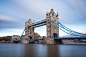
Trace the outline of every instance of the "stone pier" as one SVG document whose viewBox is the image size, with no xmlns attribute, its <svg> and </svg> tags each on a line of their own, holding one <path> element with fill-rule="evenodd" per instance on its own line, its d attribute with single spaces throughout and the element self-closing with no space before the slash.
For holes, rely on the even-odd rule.
<svg viewBox="0 0 86 57">
<path fill-rule="evenodd" d="M 52 21 L 52 20 L 58 24 L 59 20 L 58 16 L 59 17 L 58 12 L 56 16 L 56 14 L 53 9 L 53 7 L 50 12 L 51 13 L 46 13 L 46 21 L 47 33 L 47 38 L 44 38 L 45 45 L 46 44 L 54 44 L 54 37 L 59 37 L 59 28 L 56 27 Z"/>
<path fill-rule="evenodd" d="M 44 38 L 42 39 L 43 43 L 44 44 L 54 44 L 54 38 Z"/>
</svg>

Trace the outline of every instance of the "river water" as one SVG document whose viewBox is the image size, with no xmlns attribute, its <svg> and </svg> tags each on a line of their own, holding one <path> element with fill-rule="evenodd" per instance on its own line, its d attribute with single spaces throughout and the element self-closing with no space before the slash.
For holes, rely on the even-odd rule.
<svg viewBox="0 0 86 57">
<path fill-rule="evenodd" d="M 86 45 L 65 45 L 59 44 L 55 45 L 51 45 L 37 44 L 0 44 L 0 57 L 86 57 Z"/>
</svg>

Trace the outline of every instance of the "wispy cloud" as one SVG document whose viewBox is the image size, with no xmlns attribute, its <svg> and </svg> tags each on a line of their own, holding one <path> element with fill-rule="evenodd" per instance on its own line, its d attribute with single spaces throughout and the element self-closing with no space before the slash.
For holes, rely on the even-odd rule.
<svg viewBox="0 0 86 57">
<path fill-rule="evenodd" d="M 86 29 L 86 1 L 84 0 L 35 0 L 37 1 L 31 0 L 16 0 L 18 1 L 12 0 L 8 0 L 6 1 L 0 0 L 0 28 L 1 30 L 8 29 L 8 27 L 10 31 L 11 29 L 15 28 L 15 30 L 20 29 L 18 28 L 23 29 L 24 29 L 25 24 L 26 20 L 27 22 L 30 17 L 32 20 L 33 22 L 33 20 L 38 21 L 43 19 L 46 18 L 46 14 L 47 10 L 49 12 L 51 8 L 54 8 L 54 10 L 57 14 L 58 11 L 59 15 L 59 21 L 66 26 L 76 31 L 86 31 L 85 27 Z M 35 30 L 35 31 L 42 35 L 47 35 L 43 32 L 47 32 L 46 31 L 46 26 L 38 28 Z M 60 31 L 60 35 L 68 35 L 64 33 Z M 0 32 L 0 33 L 4 34 L 4 32 Z M 41 30 L 42 32 L 42 33 L 40 32 Z M 44 27 L 45 29 L 43 29 Z"/>
<path fill-rule="evenodd" d="M 0 20 L 5 20 L 10 21 L 14 21 L 16 20 L 12 18 L 7 16 L 3 15 L 0 14 Z"/>
</svg>

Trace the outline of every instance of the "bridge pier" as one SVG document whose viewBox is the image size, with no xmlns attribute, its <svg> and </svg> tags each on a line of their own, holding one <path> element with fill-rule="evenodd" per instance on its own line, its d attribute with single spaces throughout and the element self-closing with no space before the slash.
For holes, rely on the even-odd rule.
<svg viewBox="0 0 86 57">
<path fill-rule="evenodd" d="M 54 44 L 63 44 L 62 40 L 60 39 L 56 40 L 54 40 Z"/>
<path fill-rule="evenodd" d="M 27 38 L 26 42 L 24 41 L 22 42 L 29 44 L 29 39 L 34 39 L 34 28 L 33 27 L 29 27 L 27 26 L 32 24 L 32 22 L 30 18 L 26 23 L 25 21 L 25 38 Z"/>
<path fill-rule="evenodd" d="M 54 37 L 59 37 L 59 28 L 56 27 L 52 21 L 53 19 L 58 25 L 59 20 L 59 16 L 57 12 L 57 16 L 56 14 L 53 9 L 53 7 L 50 12 L 51 13 L 46 13 L 46 21 L 47 33 L 47 38 L 44 38 L 44 42 L 47 44 L 54 44 L 55 40 L 54 42 Z"/>
<path fill-rule="evenodd" d="M 27 40 L 21 40 L 21 43 L 25 44 L 29 44 L 29 41 Z"/>
<path fill-rule="evenodd" d="M 44 44 L 54 44 L 54 38 L 44 38 L 42 39 L 43 43 Z"/>
<path fill-rule="evenodd" d="M 45 44 L 63 44 L 62 40 L 61 39 L 55 40 L 53 39 L 55 38 L 44 38 L 42 40 L 44 45 Z"/>
</svg>

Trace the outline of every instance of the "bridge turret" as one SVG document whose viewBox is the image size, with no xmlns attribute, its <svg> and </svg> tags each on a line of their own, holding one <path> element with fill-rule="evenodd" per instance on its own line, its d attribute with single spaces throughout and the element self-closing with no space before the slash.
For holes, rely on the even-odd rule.
<svg viewBox="0 0 86 57">
<path fill-rule="evenodd" d="M 57 11 L 56 20 L 57 25 L 59 21 L 59 16 Z"/>
<path fill-rule="evenodd" d="M 26 37 L 29 43 L 29 39 L 34 39 L 34 28 L 30 27 L 28 29 L 28 25 L 32 24 L 31 18 L 28 18 L 30 19 L 26 22 L 25 23 L 25 39 Z"/>
<path fill-rule="evenodd" d="M 58 13 L 58 11 L 56 17 L 60 16 L 58 14 Z"/>
<path fill-rule="evenodd" d="M 50 16 L 54 16 L 54 12 L 53 8 L 51 8 L 50 15 Z"/>
<path fill-rule="evenodd" d="M 46 13 L 46 18 L 50 17 L 49 16 L 49 12 Z"/>
<path fill-rule="evenodd" d="M 52 20 L 57 23 L 58 23 L 59 20 L 58 15 L 58 13 L 56 16 L 56 14 L 53 9 L 53 7 L 50 12 L 51 13 L 46 13 L 46 21 L 47 33 L 47 38 L 42 39 L 47 43 L 45 44 L 54 44 L 55 43 L 54 40 L 55 36 L 57 39 L 59 36 L 59 28 L 56 27 L 52 21 Z"/>
<path fill-rule="evenodd" d="M 31 18 L 29 18 L 28 25 L 31 24 L 32 24 Z"/>
<path fill-rule="evenodd" d="M 58 23 L 59 20 L 58 15 L 59 17 L 58 12 L 56 16 L 56 14 L 53 9 L 53 7 L 50 12 L 51 13 L 47 13 L 46 15 L 46 19 L 47 29 L 47 37 L 50 38 L 59 37 L 59 28 L 58 28 L 53 24 L 52 20 L 57 23 Z"/>
</svg>

